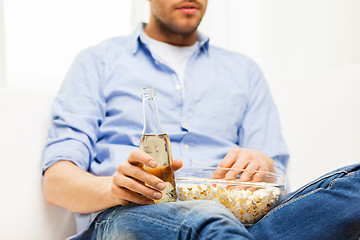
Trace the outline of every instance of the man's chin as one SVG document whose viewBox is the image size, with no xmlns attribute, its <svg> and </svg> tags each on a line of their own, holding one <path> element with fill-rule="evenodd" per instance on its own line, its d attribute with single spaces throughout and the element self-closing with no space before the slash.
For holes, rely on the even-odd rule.
<svg viewBox="0 0 360 240">
<path fill-rule="evenodd" d="M 159 21 L 159 27 L 165 32 L 181 35 L 188 36 L 186 35 L 190 35 L 197 31 L 197 29 L 200 23 L 201 22 L 197 21 L 186 19 L 188 20 L 183 20 L 176 23 L 170 24 L 164 24 L 163 22 Z"/>
<path fill-rule="evenodd" d="M 191 29 L 182 29 L 175 31 L 174 32 L 180 35 L 185 35 L 183 36 L 192 35 L 195 31 L 196 33 L 197 28 L 193 28 Z"/>
<path fill-rule="evenodd" d="M 200 24 L 180 24 L 177 26 L 173 27 L 173 29 L 172 29 L 175 33 L 183 35 L 190 35 L 197 31 L 198 25 Z"/>
</svg>

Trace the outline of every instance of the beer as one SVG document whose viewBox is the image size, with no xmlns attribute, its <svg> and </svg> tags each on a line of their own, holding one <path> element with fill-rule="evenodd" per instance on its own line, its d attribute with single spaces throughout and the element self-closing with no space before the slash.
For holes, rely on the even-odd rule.
<svg viewBox="0 0 360 240">
<path fill-rule="evenodd" d="M 172 158 L 169 138 L 166 133 L 162 130 L 158 113 L 155 97 L 155 92 L 153 88 L 143 88 L 143 100 L 144 122 L 144 128 L 140 144 L 140 149 L 152 156 L 157 163 L 157 168 L 151 168 L 143 165 L 143 169 L 149 173 L 154 175 L 163 180 L 166 185 L 165 189 L 162 192 L 162 198 L 159 200 L 153 200 L 157 203 L 176 201 L 177 198 L 174 171 L 172 163 Z"/>
</svg>

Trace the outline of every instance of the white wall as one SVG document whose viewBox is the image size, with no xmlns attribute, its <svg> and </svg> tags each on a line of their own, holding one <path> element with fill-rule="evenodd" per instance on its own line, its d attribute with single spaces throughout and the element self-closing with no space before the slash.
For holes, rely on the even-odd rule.
<svg viewBox="0 0 360 240">
<path fill-rule="evenodd" d="M 360 163 L 360 96 L 359 92 L 360 86 L 360 63 L 330 68 L 329 69 L 305 76 L 295 76 L 288 82 L 276 87 L 277 91 L 273 91 L 274 95 L 280 114 L 282 125 L 282 129 L 290 151 L 291 159 L 288 173 L 293 189 L 295 189 L 327 172 L 343 166 L 356 163 Z"/>
<path fill-rule="evenodd" d="M 8 82 L 8 87 L 27 89 L 57 89 L 65 75 L 75 55 L 81 50 L 113 36 L 118 35 L 127 34 L 131 32 L 131 8 L 132 0 L 52 0 L 3 0 L 5 13 L 5 26 L 6 31 L 5 36 L 7 53 L 6 58 Z"/>
<path fill-rule="evenodd" d="M 4 87 L 6 83 L 5 81 L 6 77 L 5 66 L 5 49 L 4 32 L 4 17 L 3 12 L 4 14 L 3 7 L 3 0 L 0 0 L 0 87 Z"/>
<path fill-rule="evenodd" d="M 280 114 L 283 132 L 288 144 L 291 156 L 289 168 L 289 173 L 292 189 L 297 188 L 326 172 L 345 165 L 360 162 L 360 107 L 357 106 L 360 100 L 360 37 L 360 1 L 356 0 L 251 0 L 226 0 L 227 5 L 222 1 L 209 1 L 208 11 L 200 28 L 205 33 L 210 35 L 212 43 L 228 49 L 243 53 L 254 59 L 262 68 L 269 83 Z"/>
<path fill-rule="evenodd" d="M 212 0 L 200 29 L 212 37 L 212 42 L 223 47 L 243 53 L 250 56 L 260 64 L 270 82 L 288 81 L 287 78 L 299 74 L 305 75 L 328 69 L 328 68 L 360 62 L 360 13 L 360 1 L 356 0 L 274 0 L 270 1 L 264 0 L 229 0 L 221 1 Z"/>
<path fill-rule="evenodd" d="M 288 143 L 291 156 L 291 160 L 289 168 L 289 176 L 294 189 L 319 176 L 336 168 L 349 164 L 360 162 L 360 110 L 359 106 L 360 97 L 357 91 L 360 89 L 360 14 L 360 1 L 354 0 L 306 0 L 302 1 L 290 0 L 276 0 L 270 2 L 265 0 L 262 7 L 263 23 L 262 31 L 263 35 L 262 50 L 259 61 L 268 79 L 280 113 L 284 135 Z"/>
</svg>

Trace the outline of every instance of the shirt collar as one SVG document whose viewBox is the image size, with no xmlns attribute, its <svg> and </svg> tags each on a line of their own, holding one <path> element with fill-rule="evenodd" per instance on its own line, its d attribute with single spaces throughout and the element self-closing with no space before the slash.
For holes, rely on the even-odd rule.
<svg viewBox="0 0 360 240">
<path fill-rule="evenodd" d="M 141 46 L 143 46 L 147 47 L 146 41 L 145 43 L 144 41 L 144 37 L 140 37 L 143 36 L 145 34 L 144 30 L 143 30 L 146 25 L 145 23 L 139 23 L 136 28 L 132 36 L 132 51 L 134 55 L 136 54 Z M 205 35 L 201 34 L 203 33 L 198 32 L 198 45 L 199 49 L 203 51 L 208 54 L 209 42 L 209 38 Z"/>
</svg>

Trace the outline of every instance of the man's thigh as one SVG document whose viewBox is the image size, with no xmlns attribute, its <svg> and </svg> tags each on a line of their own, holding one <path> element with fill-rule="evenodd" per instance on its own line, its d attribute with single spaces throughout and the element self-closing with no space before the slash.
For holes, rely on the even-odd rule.
<svg viewBox="0 0 360 240">
<path fill-rule="evenodd" d="M 360 240 L 360 164 L 356 164 L 339 169 L 324 175 L 296 191 L 285 196 L 279 204 L 257 223 L 247 230 L 257 239 L 353 239 Z"/>
<path fill-rule="evenodd" d="M 216 201 L 179 201 L 177 202 L 143 206 L 133 204 L 126 206 L 118 206 L 109 209 L 100 214 L 91 226 L 91 231 L 92 239 L 226 239 L 253 239 L 245 228 L 226 208 Z"/>
</svg>

